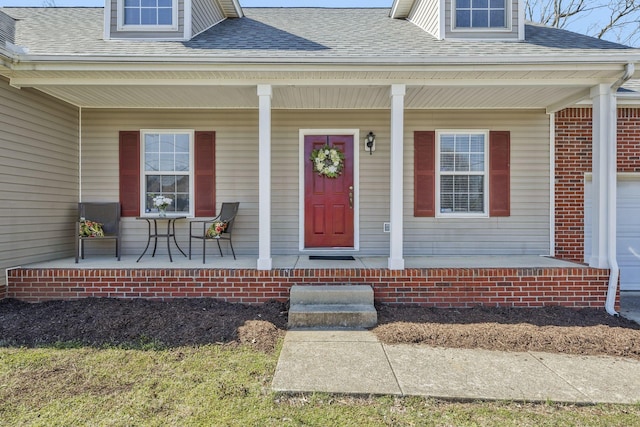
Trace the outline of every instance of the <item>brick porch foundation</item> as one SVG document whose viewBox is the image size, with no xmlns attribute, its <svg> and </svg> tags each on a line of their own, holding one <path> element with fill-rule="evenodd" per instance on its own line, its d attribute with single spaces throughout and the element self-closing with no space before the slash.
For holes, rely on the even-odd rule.
<svg viewBox="0 0 640 427">
<path fill-rule="evenodd" d="M 267 271 L 248 269 L 17 269 L 9 271 L 7 297 L 32 302 L 63 299 L 77 299 L 89 297 L 136 298 L 163 300 L 174 298 L 215 298 L 233 302 L 256 304 L 273 299 L 285 301 L 289 298 L 289 288 L 295 284 L 317 285 L 328 284 L 367 284 L 373 287 L 376 302 L 392 304 L 408 304 L 436 307 L 506 306 L 537 307 L 548 305 L 559 305 L 571 307 L 604 307 L 609 273 L 607 269 L 561 268 L 429 268 L 394 271 L 383 269 L 278 269 Z"/>
</svg>

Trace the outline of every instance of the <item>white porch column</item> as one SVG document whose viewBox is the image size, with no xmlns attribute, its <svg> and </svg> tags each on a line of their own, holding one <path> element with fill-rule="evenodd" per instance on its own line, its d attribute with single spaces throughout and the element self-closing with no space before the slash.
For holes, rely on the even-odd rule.
<svg viewBox="0 0 640 427">
<path fill-rule="evenodd" d="M 257 270 L 272 270 L 271 245 L 271 109 L 272 89 L 271 85 L 257 85 L 257 93 L 259 100 L 259 200 L 259 254 L 257 262 Z"/>
<path fill-rule="evenodd" d="M 403 247 L 403 159 L 404 155 L 403 148 L 404 120 L 404 98 L 406 91 L 406 85 L 402 84 L 395 84 L 391 86 L 391 114 L 390 137 L 390 243 L 390 256 L 388 260 L 388 268 L 391 270 L 400 270 L 404 269 Z"/>
<path fill-rule="evenodd" d="M 611 256 L 615 256 L 616 234 L 616 208 L 617 198 L 616 194 L 617 174 L 616 154 L 617 150 L 616 131 L 617 127 L 616 100 L 610 85 L 601 84 L 591 89 L 591 97 L 593 102 L 592 183 L 593 194 L 592 217 L 592 251 L 589 266 L 597 268 L 609 268 L 609 260 Z"/>
</svg>

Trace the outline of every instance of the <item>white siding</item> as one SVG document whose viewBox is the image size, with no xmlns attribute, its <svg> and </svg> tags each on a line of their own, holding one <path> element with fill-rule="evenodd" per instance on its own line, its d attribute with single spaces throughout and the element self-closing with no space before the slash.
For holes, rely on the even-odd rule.
<svg viewBox="0 0 640 427">
<path fill-rule="evenodd" d="M 497 111 L 472 112 L 468 111 L 407 111 L 405 135 L 405 250 L 407 255 L 430 254 L 546 254 L 549 250 L 549 123 L 544 112 L 519 111 L 515 112 Z M 238 254 L 257 254 L 258 218 L 258 147 L 257 110 L 208 111 L 204 110 L 175 111 L 171 110 L 83 110 L 83 143 L 82 192 L 84 201 L 118 201 L 118 131 L 158 128 L 212 130 L 216 131 L 217 205 L 225 201 L 240 201 L 240 210 L 234 233 L 234 246 Z M 421 218 L 413 218 L 413 132 L 418 129 L 471 128 L 511 131 L 512 151 L 511 216 L 507 218 L 491 218 L 468 220 Z M 388 255 L 389 235 L 383 232 L 383 222 L 389 221 L 389 111 L 315 110 L 273 110 L 272 151 L 273 254 L 297 254 L 299 241 L 299 129 L 359 129 L 362 137 L 372 130 L 376 135 L 376 152 L 371 156 L 363 151 L 362 140 L 354 144 L 360 151 L 359 163 L 360 181 L 360 255 Z M 124 218 L 124 254 L 136 254 L 142 251 L 146 238 L 145 223 L 131 218 Z M 187 227 L 185 222 L 178 225 L 178 239 L 183 249 L 187 247 Z"/>
<path fill-rule="evenodd" d="M 73 230 L 77 209 L 78 181 L 78 109 L 28 89 L 16 90 L 0 78 L 0 188 L 0 277 L 4 280 L 5 268 L 46 260 L 72 256 L 74 252 Z"/>
<path fill-rule="evenodd" d="M 423 29 L 430 34 L 437 38 L 440 36 L 440 7 L 439 9 L 440 0 L 417 0 L 408 18 L 408 20 Z"/>
<path fill-rule="evenodd" d="M 215 0 L 193 0 L 192 5 L 192 37 L 204 31 L 225 18 L 224 12 L 220 8 L 218 4 Z"/>
</svg>

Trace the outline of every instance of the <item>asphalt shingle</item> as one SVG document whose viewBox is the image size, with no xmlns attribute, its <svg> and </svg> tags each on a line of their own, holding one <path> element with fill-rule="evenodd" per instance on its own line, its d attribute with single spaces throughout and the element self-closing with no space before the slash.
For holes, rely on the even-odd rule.
<svg viewBox="0 0 640 427">
<path fill-rule="evenodd" d="M 264 8 L 244 8 L 245 17 L 225 20 L 189 41 L 103 40 L 103 8 L 3 8 L 4 12 L 17 20 L 16 25 L 15 44 L 26 48 L 31 55 L 136 56 L 190 57 L 217 60 L 233 59 L 270 60 L 309 60 L 313 61 L 391 59 L 424 62 L 461 58 L 471 61 L 486 62 L 492 58 L 540 56 L 570 59 L 591 57 L 600 59 L 625 52 L 637 54 L 640 50 L 562 30 L 526 24 L 526 41 L 498 41 L 438 40 L 409 21 L 389 18 L 389 9 Z"/>
</svg>

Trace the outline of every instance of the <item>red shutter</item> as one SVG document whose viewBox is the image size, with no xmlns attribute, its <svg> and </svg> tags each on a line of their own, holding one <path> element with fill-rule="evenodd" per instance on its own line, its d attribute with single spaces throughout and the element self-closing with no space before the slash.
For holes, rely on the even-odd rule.
<svg viewBox="0 0 640 427">
<path fill-rule="evenodd" d="M 490 164 L 489 181 L 490 187 L 489 192 L 490 204 L 489 209 L 490 216 L 510 216 L 510 133 L 507 131 L 491 131 L 489 136 L 490 142 Z"/>
<path fill-rule="evenodd" d="M 215 216 L 215 149 L 215 132 L 211 131 L 196 131 L 195 134 L 195 192 L 195 217 Z"/>
<path fill-rule="evenodd" d="M 416 131 L 414 134 L 414 217 L 430 217 L 435 216 L 435 131 Z"/>
<path fill-rule="evenodd" d="M 139 131 L 121 131 L 119 135 L 119 193 L 121 208 L 121 216 L 140 216 L 140 135 Z"/>
</svg>

